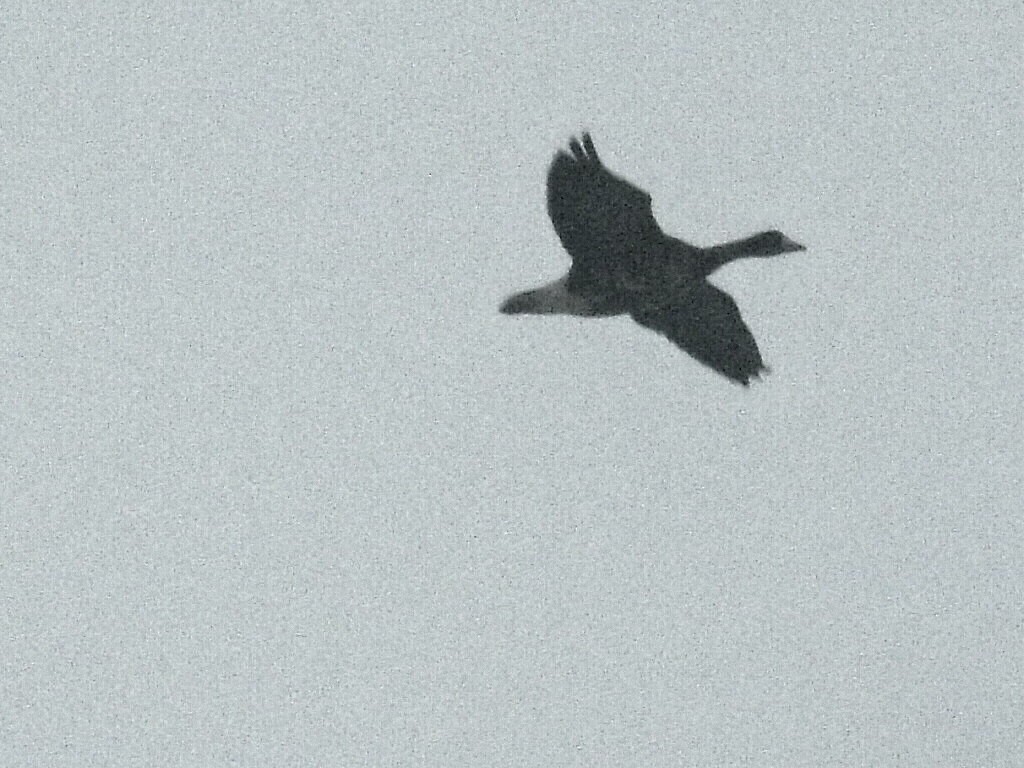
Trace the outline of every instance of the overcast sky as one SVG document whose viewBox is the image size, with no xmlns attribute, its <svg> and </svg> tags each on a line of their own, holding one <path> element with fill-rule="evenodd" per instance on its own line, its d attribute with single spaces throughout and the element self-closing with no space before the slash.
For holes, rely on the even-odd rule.
<svg viewBox="0 0 1024 768">
<path fill-rule="evenodd" d="M 1024 527 L 1021 523 L 1024 247 L 1020 4 L 989 2 L 555 3 L 530 11 L 515 4 L 346 2 L 309 3 L 7 3 L 0 12 L 5 72 L 0 89 L 0 449 L 0 764 L 63 766 L 1004 766 L 1024 753 Z M 503 317 L 496 308 L 506 295 L 559 277 L 569 265 L 544 211 L 544 176 L 553 153 L 585 128 L 608 166 L 650 192 L 663 229 L 701 246 L 775 227 L 809 248 L 806 253 L 733 264 L 713 278 L 736 299 L 773 374 L 744 390 L 625 318 Z"/>
</svg>

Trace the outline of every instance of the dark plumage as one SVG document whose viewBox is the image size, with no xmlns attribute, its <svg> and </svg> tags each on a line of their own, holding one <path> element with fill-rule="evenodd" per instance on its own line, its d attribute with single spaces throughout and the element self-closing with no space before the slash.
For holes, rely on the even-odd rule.
<svg viewBox="0 0 1024 768">
<path fill-rule="evenodd" d="M 572 138 L 568 153 L 559 150 L 550 167 L 547 180 L 547 209 L 555 229 L 573 263 L 567 275 L 554 283 L 509 297 L 500 309 L 507 314 L 572 314 L 582 316 L 631 315 L 638 323 L 661 333 L 699 361 L 744 386 L 766 369 L 755 341 L 732 298 L 706 280 L 712 272 L 734 259 L 751 256 L 770 256 L 805 249 L 775 230 L 710 248 L 699 248 L 663 233 L 652 214 L 650 195 L 609 171 L 600 160 L 589 134 L 583 133 L 582 143 Z"/>
</svg>

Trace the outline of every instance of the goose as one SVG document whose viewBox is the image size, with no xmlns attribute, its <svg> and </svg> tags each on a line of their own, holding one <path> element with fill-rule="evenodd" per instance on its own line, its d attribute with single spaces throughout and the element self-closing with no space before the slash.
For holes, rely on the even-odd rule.
<svg viewBox="0 0 1024 768">
<path fill-rule="evenodd" d="M 767 370 L 755 340 L 732 297 L 706 279 L 724 265 L 741 258 L 770 256 L 807 250 L 775 229 L 712 247 L 700 248 L 663 233 L 652 214 L 651 195 L 607 169 L 597 154 L 590 133 L 582 133 L 582 142 L 572 137 L 567 151 L 557 151 L 547 174 L 547 210 L 555 230 L 572 263 L 567 275 L 551 283 L 509 296 L 499 307 L 503 314 L 564 314 L 582 317 L 604 317 L 627 314 L 639 324 L 660 333 L 698 361 L 744 387 Z"/>
</svg>

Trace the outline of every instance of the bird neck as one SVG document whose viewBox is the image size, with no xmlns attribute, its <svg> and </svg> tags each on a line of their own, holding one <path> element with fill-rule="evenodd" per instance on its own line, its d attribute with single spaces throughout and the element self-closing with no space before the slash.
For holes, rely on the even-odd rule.
<svg viewBox="0 0 1024 768">
<path fill-rule="evenodd" d="M 748 257 L 762 257 L 767 255 L 758 248 L 761 235 L 755 235 L 750 237 L 732 241 L 703 249 L 703 259 L 705 275 L 709 274 L 724 265 L 738 259 Z"/>
</svg>

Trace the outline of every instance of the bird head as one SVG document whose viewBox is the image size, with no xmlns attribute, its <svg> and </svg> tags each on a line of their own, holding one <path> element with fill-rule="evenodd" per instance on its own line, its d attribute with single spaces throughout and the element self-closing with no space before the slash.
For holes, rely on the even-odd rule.
<svg viewBox="0 0 1024 768">
<path fill-rule="evenodd" d="M 792 252 L 804 251 L 806 248 L 792 240 L 777 230 L 769 230 L 753 236 L 745 242 L 745 249 L 750 256 L 772 256 Z"/>
</svg>

